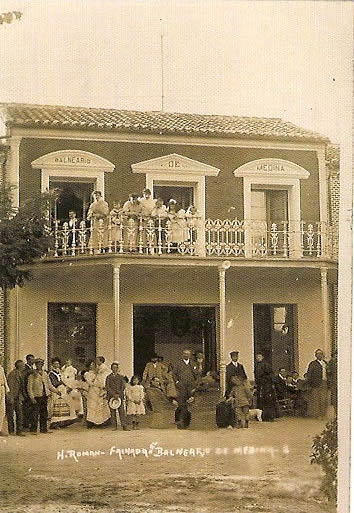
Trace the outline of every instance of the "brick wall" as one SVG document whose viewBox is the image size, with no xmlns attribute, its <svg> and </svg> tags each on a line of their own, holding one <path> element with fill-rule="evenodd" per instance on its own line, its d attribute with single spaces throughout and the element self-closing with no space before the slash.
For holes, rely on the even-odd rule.
<svg viewBox="0 0 354 513">
<path fill-rule="evenodd" d="M 338 145 L 331 145 L 327 147 L 326 156 L 326 162 L 329 193 L 328 198 L 329 210 L 328 214 L 329 222 L 332 227 L 334 254 L 334 256 L 338 257 L 339 232 L 339 219 L 340 197 L 340 175 L 339 171 L 340 155 L 340 150 Z M 338 339 L 338 284 L 333 284 L 331 288 L 331 309 L 332 333 L 332 348 L 336 350 Z"/>
</svg>

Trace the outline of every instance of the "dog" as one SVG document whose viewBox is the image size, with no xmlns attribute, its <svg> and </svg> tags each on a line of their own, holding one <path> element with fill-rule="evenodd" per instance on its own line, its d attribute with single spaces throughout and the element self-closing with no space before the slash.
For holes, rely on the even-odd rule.
<svg viewBox="0 0 354 513">
<path fill-rule="evenodd" d="M 249 412 L 249 419 L 253 419 L 256 420 L 256 419 L 260 422 L 262 422 L 262 413 L 263 413 L 261 409 L 250 409 Z"/>
</svg>

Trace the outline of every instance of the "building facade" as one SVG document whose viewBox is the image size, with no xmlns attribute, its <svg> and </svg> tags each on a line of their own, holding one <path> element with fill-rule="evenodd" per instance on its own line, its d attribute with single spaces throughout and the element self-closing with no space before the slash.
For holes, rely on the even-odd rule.
<svg viewBox="0 0 354 513">
<path fill-rule="evenodd" d="M 10 292 L 3 305 L 6 366 L 30 352 L 48 359 L 57 356 L 72 359 L 78 367 L 99 353 L 109 361 L 119 360 L 124 374 L 139 373 L 154 350 L 173 363 L 185 346 L 205 352 L 207 370 L 221 370 L 222 381 L 229 351 L 240 350 L 240 359 L 252 377 L 255 352 L 263 352 L 275 371 L 282 367 L 303 373 L 316 348 L 321 346 L 329 358 L 336 334 L 337 235 L 338 175 L 326 161 L 332 150 L 327 138 L 278 119 L 245 118 L 28 105 L 8 104 L 1 106 L 8 149 L 3 179 L 17 186 L 14 202 L 18 205 L 41 190 L 56 188 L 60 197 L 50 212 L 54 243 L 47 256 L 32 267 L 33 279 L 22 288 Z M 179 220 L 145 216 L 110 216 L 95 223 L 86 219 L 91 193 L 99 189 L 111 210 L 114 202 L 124 203 L 132 192 L 140 195 L 145 187 L 165 202 L 172 198 L 185 213 L 192 204 L 197 209 Z M 177 241 L 174 223 L 185 233 Z M 69 219 L 69 210 L 75 211 L 74 224 Z"/>
</svg>

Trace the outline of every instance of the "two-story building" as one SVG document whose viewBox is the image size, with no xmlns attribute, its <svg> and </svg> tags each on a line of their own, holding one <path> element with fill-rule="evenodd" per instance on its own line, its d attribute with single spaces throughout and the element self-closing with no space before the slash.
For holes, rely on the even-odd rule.
<svg viewBox="0 0 354 513">
<path fill-rule="evenodd" d="M 40 190 L 55 188 L 61 193 L 52 213 L 53 247 L 47 256 L 32 267 L 34 279 L 21 288 L 10 292 L 5 305 L 5 356 L 7 365 L 30 352 L 48 359 L 54 356 L 72 359 L 79 368 L 88 359 L 102 353 L 108 361 L 119 360 L 124 374 L 140 373 L 153 350 L 173 363 L 184 347 L 204 351 L 208 370 L 221 370 L 222 379 L 229 352 L 234 349 L 240 350 L 240 359 L 252 377 L 255 352 L 263 352 L 276 371 L 280 366 L 303 373 L 316 348 L 321 346 L 330 357 L 335 327 L 337 268 L 337 233 L 331 224 L 333 193 L 326 163 L 327 138 L 278 119 L 273 119 L 131 111 L 17 104 L 2 104 L 2 115 L 9 149 L 4 179 L 16 185 L 15 204 L 19 204 Z M 86 218 L 92 191 L 99 190 L 112 209 L 113 202 L 125 202 L 131 193 L 141 194 L 145 187 L 164 200 L 175 199 L 179 209 L 194 205 L 198 211 L 195 218 L 183 218 L 185 238 L 176 243 L 171 235 L 173 219 L 125 218 L 118 222 L 110 217 L 93 226 Z M 69 209 L 75 211 L 77 222 L 67 223 Z"/>
</svg>

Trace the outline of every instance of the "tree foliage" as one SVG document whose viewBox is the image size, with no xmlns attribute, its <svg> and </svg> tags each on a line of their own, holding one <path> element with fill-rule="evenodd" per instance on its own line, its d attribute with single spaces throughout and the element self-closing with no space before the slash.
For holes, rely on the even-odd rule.
<svg viewBox="0 0 354 513">
<path fill-rule="evenodd" d="M 53 197 L 52 193 L 41 193 L 26 202 L 17 210 L 13 208 L 12 203 L 13 186 L 2 186 L 0 193 L 0 287 L 4 289 L 9 288 L 13 288 L 17 285 L 22 287 L 26 281 L 31 278 L 31 274 L 29 270 L 22 268 L 31 264 L 37 259 L 45 255 L 52 242 L 48 222 L 48 214 Z"/>
<path fill-rule="evenodd" d="M 311 462 L 320 465 L 324 473 L 321 488 L 325 495 L 331 500 L 336 500 L 337 496 L 337 475 L 338 455 L 337 418 L 326 424 L 326 426 L 322 433 L 314 438 L 312 447 L 313 451 L 311 455 Z"/>
<path fill-rule="evenodd" d="M 14 21 L 16 20 L 20 20 L 23 14 L 22 12 L 18 11 L 11 11 L 9 12 L 8 12 L 0 14 L 0 25 L 4 24 L 5 23 L 10 24 Z"/>
</svg>

